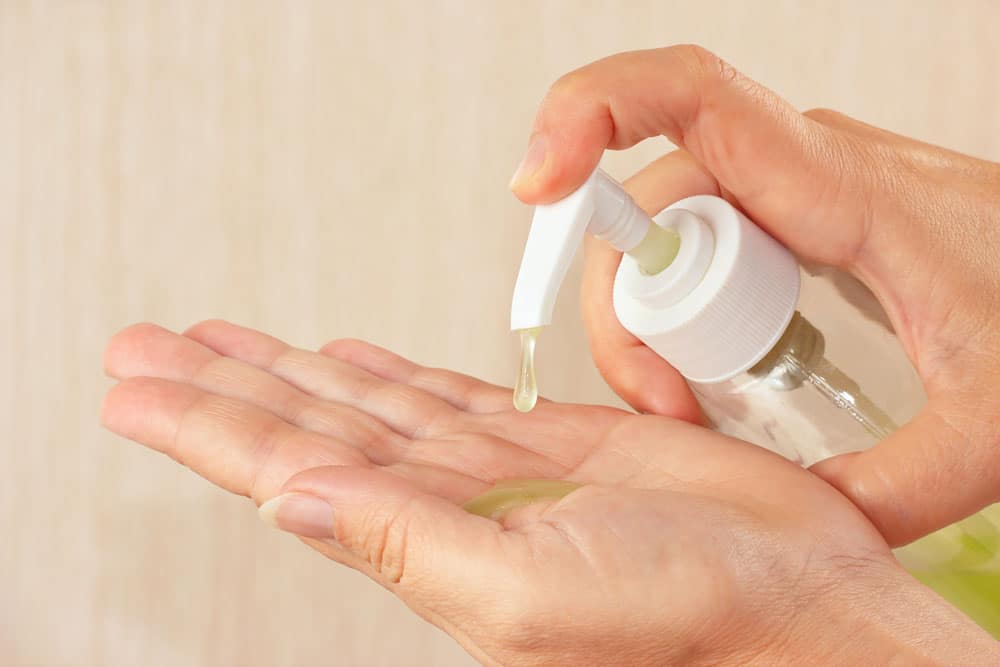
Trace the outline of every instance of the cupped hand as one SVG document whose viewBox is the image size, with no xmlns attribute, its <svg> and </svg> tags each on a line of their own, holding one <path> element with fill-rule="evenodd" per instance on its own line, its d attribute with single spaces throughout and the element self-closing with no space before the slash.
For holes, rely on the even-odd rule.
<svg viewBox="0 0 1000 667">
<path fill-rule="evenodd" d="M 699 47 L 682 46 L 616 55 L 566 75 L 553 85 L 538 112 L 527 155 L 510 186 L 525 203 L 546 203 L 576 190 L 597 164 L 605 148 L 624 149 L 647 137 L 664 135 L 679 147 L 635 175 L 625 186 L 650 214 L 693 194 L 720 194 L 743 209 L 753 220 L 803 258 L 850 271 L 867 284 L 886 309 L 896 331 L 925 384 L 930 402 L 916 418 L 871 450 L 825 461 L 813 469 L 859 505 L 892 544 L 903 544 L 1000 500 L 1000 199 L 1000 166 L 895 135 L 825 109 L 801 113 L 770 91 L 744 77 L 721 59 Z M 698 420 L 697 403 L 676 371 L 618 324 L 611 302 L 612 283 L 620 255 L 601 241 L 588 238 L 583 289 L 583 313 L 595 362 L 613 389 L 640 411 Z"/>
<path fill-rule="evenodd" d="M 848 500 L 818 478 L 769 452 L 680 421 L 605 408 L 541 402 L 529 416 L 513 411 L 510 391 L 453 372 L 422 367 L 360 341 L 337 341 L 317 353 L 294 348 L 264 334 L 221 322 L 205 322 L 181 336 L 153 325 L 134 325 L 114 337 L 106 353 L 106 370 L 120 382 L 106 396 L 102 419 L 110 429 L 168 455 L 221 487 L 264 504 L 265 517 L 331 558 L 366 573 L 459 640 L 477 659 L 490 664 L 799 664 L 824 659 L 853 663 L 903 656 L 915 659 L 958 641 L 965 657 L 981 657 L 993 649 L 991 640 L 900 570 L 880 534 Z M 464 512 L 460 504 L 505 478 L 569 479 L 583 485 L 564 498 L 514 509 L 498 522 Z M 926 622 L 911 628 L 915 606 Z"/>
</svg>

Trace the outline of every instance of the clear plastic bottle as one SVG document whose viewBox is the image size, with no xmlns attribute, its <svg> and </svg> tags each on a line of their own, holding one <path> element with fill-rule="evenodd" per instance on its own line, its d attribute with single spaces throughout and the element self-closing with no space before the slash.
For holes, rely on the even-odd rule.
<svg viewBox="0 0 1000 667">
<path fill-rule="evenodd" d="M 598 235 L 624 254 L 615 278 L 613 307 L 621 324 L 677 369 L 689 381 L 715 429 L 759 445 L 806 466 L 835 455 L 870 448 L 917 413 L 927 401 L 922 385 L 878 302 L 864 286 L 849 275 L 832 269 L 802 269 L 793 255 L 722 198 L 700 195 L 674 203 L 650 220 L 613 179 L 597 169 L 579 190 L 556 203 L 537 207 L 514 292 L 510 328 L 520 331 L 549 324 L 555 297 L 571 259 L 585 232 Z M 994 506 L 896 551 L 898 559 L 915 575 L 1000 639 L 1000 506 Z"/>
<path fill-rule="evenodd" d="M 715 429 L 754 443 L 807 466 L 836 454 L 867 449 L 913 417 L 927 401 L 922 384 L 898 341 L 885 314 L 870 292 L 850 275 L 830 269 L 802 272 L 802 285 L 797 310 L 778 344 L 751 369 L 725 382 L 691 384 Z M 917 578 L 953 603 L 999 639 L 1000 633 L 1000 506 L 995 506 L 895 551 L 898 560 Z"/>
<path fill-rule="evenodd" d="M 926 396 L 919 378 L 893 332 L 885 314 L 868 289 L 850 275 L 830 269 L 802 270 L 799 298 L 793 316 L 776 345 L 751 368 L 730 379 L 715 383 L 691 383 L 706 413 L 717 430 L 759 444 L 805 466 L 841 453 L 868 449 L 911 418 L 925 405 Z"/>
</svg>

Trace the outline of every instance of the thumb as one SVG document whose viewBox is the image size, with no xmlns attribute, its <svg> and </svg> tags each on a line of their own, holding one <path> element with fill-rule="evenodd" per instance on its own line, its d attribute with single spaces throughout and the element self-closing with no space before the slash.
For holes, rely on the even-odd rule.
<svg viewBox="0 0 1000 667">
<path fill-rule="evenodd" d="M 962 420 L 963 409 L 940 399 L 932 399 L 917 416 L 870 450 L 837 456 L 814 465 L 811 470 L 845 495 L 868 516 L 891 545 L 900 546 L 966 517 L 997 501 L 998 477 L 995 464 L 996 437 L 987 424 L 973 425 Z"/>
<path fill-rule="evenodd" d="M 853 168 L 860 157 L 847 135 L 802 115 L 774 93 L 740 75 L 730 65 L 700 47 L 687 45 L 613 55 L 562 77 L 551 88 L 540 106 L 527 152 L 511 183 L 511 189 L 524 203 L 537 204 L 557 200 L 579 187 L 600 161 L 604 149 L 625 149 L 648 137 L 663 135 L 690 153 L 761 226 L 803 257 L 828 264 L 845 265 L 854 258 L 866 236 L 865 231 L 864 182 L 844 184 L 845 175 L 871 171 Z"/>
<path fill-rule="evenodd" d="M 461 507 L 441 497 L 421 491 L 410 481 L 384 470 L 346 466 L 326 466 L 309 469 L 294 476 L 283 486 L 283 494 L 261 505 L 259 512 L 264 521 L 299 536 L 316 540 L 333 549 L 332 557 L 366 574 L 416 605 L 428 608 L 429 601 L 439 601 L 440 605 L 464 607 L 482 587 L 483 575 L 502 571 L 503 563 L 495 562 L 502 530 L 498 523 L 465 512 Z"/>
</svg>

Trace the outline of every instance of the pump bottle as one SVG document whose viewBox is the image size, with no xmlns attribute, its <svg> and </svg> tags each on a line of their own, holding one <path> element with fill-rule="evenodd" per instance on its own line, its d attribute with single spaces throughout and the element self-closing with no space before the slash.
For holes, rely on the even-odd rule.
<svg viewBox="0 0 1000 667">
<path fill-rule="evenodd" d="M 846 273 L 816 267 L 802 268 L 791 253 L 724 199 L 706 195 L 690 197 L 671 205 L 650 219 L 615 181 L 598 168 L 578 190 L 558 202 L 536 208 L 514 293 L 510 326 L 517 331 L 550 323 L 556 295 L 585 232 L 599 236 L 624 254 L 613 284 L 614 309 L 623 326 L 676 368 L 688 380 L 713 428 L 769 449 L 807 467 L 833 455 L 869 448 L 915 415 L 927 400 L 920 380 L 901 347 L 882 308 L 864 286 Z M 995 636 L 1000 637 L 1000 513 L 993 507 L 896 551 L 897 557 L 912 573 L 962 609 Z"/>
</svg>

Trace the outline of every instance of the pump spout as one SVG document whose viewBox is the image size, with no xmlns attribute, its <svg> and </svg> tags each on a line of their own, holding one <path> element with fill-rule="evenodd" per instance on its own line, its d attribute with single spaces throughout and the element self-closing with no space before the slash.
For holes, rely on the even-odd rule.
<svg viewBox="0 0 1000 667">
<path fill-rule="evenodd" d="M 594 211 L 593 188 L 589 187 L 590 178 L 587 184 L 563 199 L 551 204 L 536 206 L 514 290 L 511 314 L 511 330 L 528 329 L 547 325 L 551 322 L 553 309 L 558 292 Z"/>
<path fill-rule="evenodd" d="M 646 235 L 652 222 L 617 182 L 597 168 L 581 187 L 563 199 L 553 203 L 536 207 L 514 290 L 511 315 L 511 330 L 530 329 L 550 324 L 558 291 L 586 231 L 606 240 L 617 249 L 626 252 L 636 247 Z"/>
</svg>

